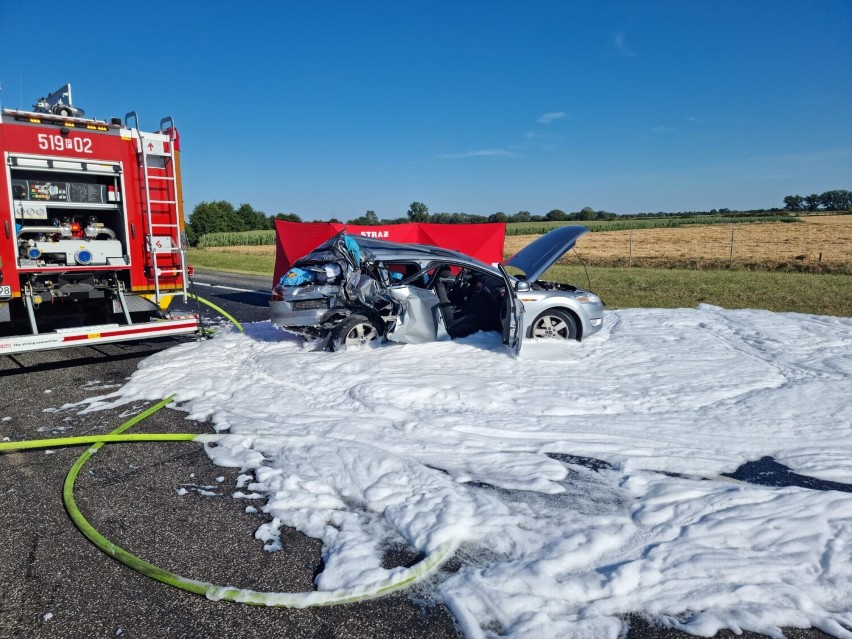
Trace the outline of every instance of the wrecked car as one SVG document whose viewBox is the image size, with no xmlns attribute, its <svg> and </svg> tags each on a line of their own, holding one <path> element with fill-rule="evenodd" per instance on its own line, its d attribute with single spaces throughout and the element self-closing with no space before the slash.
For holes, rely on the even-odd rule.
<svg viewBox="0 0 852 639">
<path fill-rule="evenodd" d="M 501 332 L 504 343 L 517 353 L 524 337 L 580 340 L 601 330 L 604 306 L 597 295 L 568 284 L 539 281 L 544 272 L 575 245 L 577 239 L 589 230 L 579 226 L 562 226 L 538 238 L 506 262 L 492 266 L 456 251 L 433 246 L 395 243 L 361 236 L 337 234 L 297 261 L 275 286 L 270 304 L 272 325 L 322 341 L 319 347 L 335 350 L 380 339 L 411 344 L 460 338 L 481 330 Z"/>
</svg>

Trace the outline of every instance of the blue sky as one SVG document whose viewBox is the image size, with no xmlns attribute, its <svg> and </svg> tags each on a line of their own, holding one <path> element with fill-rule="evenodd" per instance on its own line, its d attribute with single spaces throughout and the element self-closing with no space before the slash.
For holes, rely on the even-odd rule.
<svg viewBox="0 0 852 639">
<path fill-rule="evenodd" d="M 36 98 L 71 81 L 75 104 L 100 119 L 137 111 L 143 128 L 156 129 L 162 116 L 173 115 L 181 132 L 186 212 L 202 201 L 219 200 L 249 204 L 269 214 L 294 211 L 305 219 L 354 218 L 371 209 L 384 218 L 403 216 L 412 200 L 426 203 L 430 211 L 467 213 L 575 211 L 585 206 L 621 213 L 783 206 L 783 196 L 852 188 L 852 2 L 841 0 L 582 2 L 521 1 L 197 2 L 0 2 L 0 100 L 5 108 L 31 107 Z"/>
</svg>

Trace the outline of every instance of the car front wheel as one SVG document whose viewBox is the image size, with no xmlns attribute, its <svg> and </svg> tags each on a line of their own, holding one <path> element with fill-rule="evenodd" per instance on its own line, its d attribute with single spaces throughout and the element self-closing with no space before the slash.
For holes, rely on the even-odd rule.
<svg viewBox="0 0 852 639">
<path fill-rule="evenodd" d="M 559 309 L 553 309 L 542 312 L 534 321 L 530 333 L 530 337 L 535 338 L 577 339 L 577 327 L 574 318 L 568 313 Z"/>
<path fill-rule="evenodd" d="M 332 343 L 334 351 L 343 350 L 349 347 L 365 345 L 377 339 L 380 335 L 380 331 L 367 317 L 355 314 L 348 317 L 334 329 Z"/>
</svg>

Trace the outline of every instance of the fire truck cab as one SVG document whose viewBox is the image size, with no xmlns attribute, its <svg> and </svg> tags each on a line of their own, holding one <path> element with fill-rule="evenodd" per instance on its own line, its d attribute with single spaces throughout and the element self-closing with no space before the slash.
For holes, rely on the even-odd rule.
<svg viewBox="0 0 852 639">
<path fill-rule="evenodd" d="M 30 112 L 3 108 L 0 114 L 0 150 L 3 160 L 3 174 L 0 178 L 0 355 L 196 332 L 199 319 L 193 315 L 172 316 L 166 311 L 175 295 L 186 299 L 188 278 L 180 174 L 180 141 L 172 117 L 163 118 L 157 132 L 142 132 L 135 112 L 107 121 L 82 117 L 83 111 L 72 106 L 70 84 L 41 99 Z"/>
</svg>

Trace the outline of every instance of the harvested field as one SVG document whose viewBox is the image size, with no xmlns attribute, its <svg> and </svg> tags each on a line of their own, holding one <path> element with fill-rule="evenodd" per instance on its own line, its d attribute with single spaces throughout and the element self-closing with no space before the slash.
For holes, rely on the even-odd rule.
<svg viewBox="0 0 852 639">
<path fill-rule="evenodd" d="M 732 266 L 743 269 L 852 274 L 852 215 L 805 216 L 800 223 L 769 223 L 695 226 L 587 233 L 579 242 L 577 250 L 586 263 L 593 266 L 637 266 L 667 268 L 715 268 Z M 201 251 L 208 254 L 231 254 L 230 257 L 253 256 L 274 260 L 276 246 L 207 247 Z M 508 257 L 539 236 L 506 236 L 505 252 Z M 730 253 L 733 233 L 733 259 Z"/>
<path fill-rule="evenodd" d="M 776 223 L 698 226 L 587 233 L 578 243 L 577 251 L 589 265 L 701 268 L 728 266 L 758 270 L 785 270 L 811 272 L 828 272 L 852 274 L 852 215 L 803 217 L 801 223 Z M 510 256 L 538 236 L 511 236 L 506 238 L 505 253 Z"/>
</svg>

